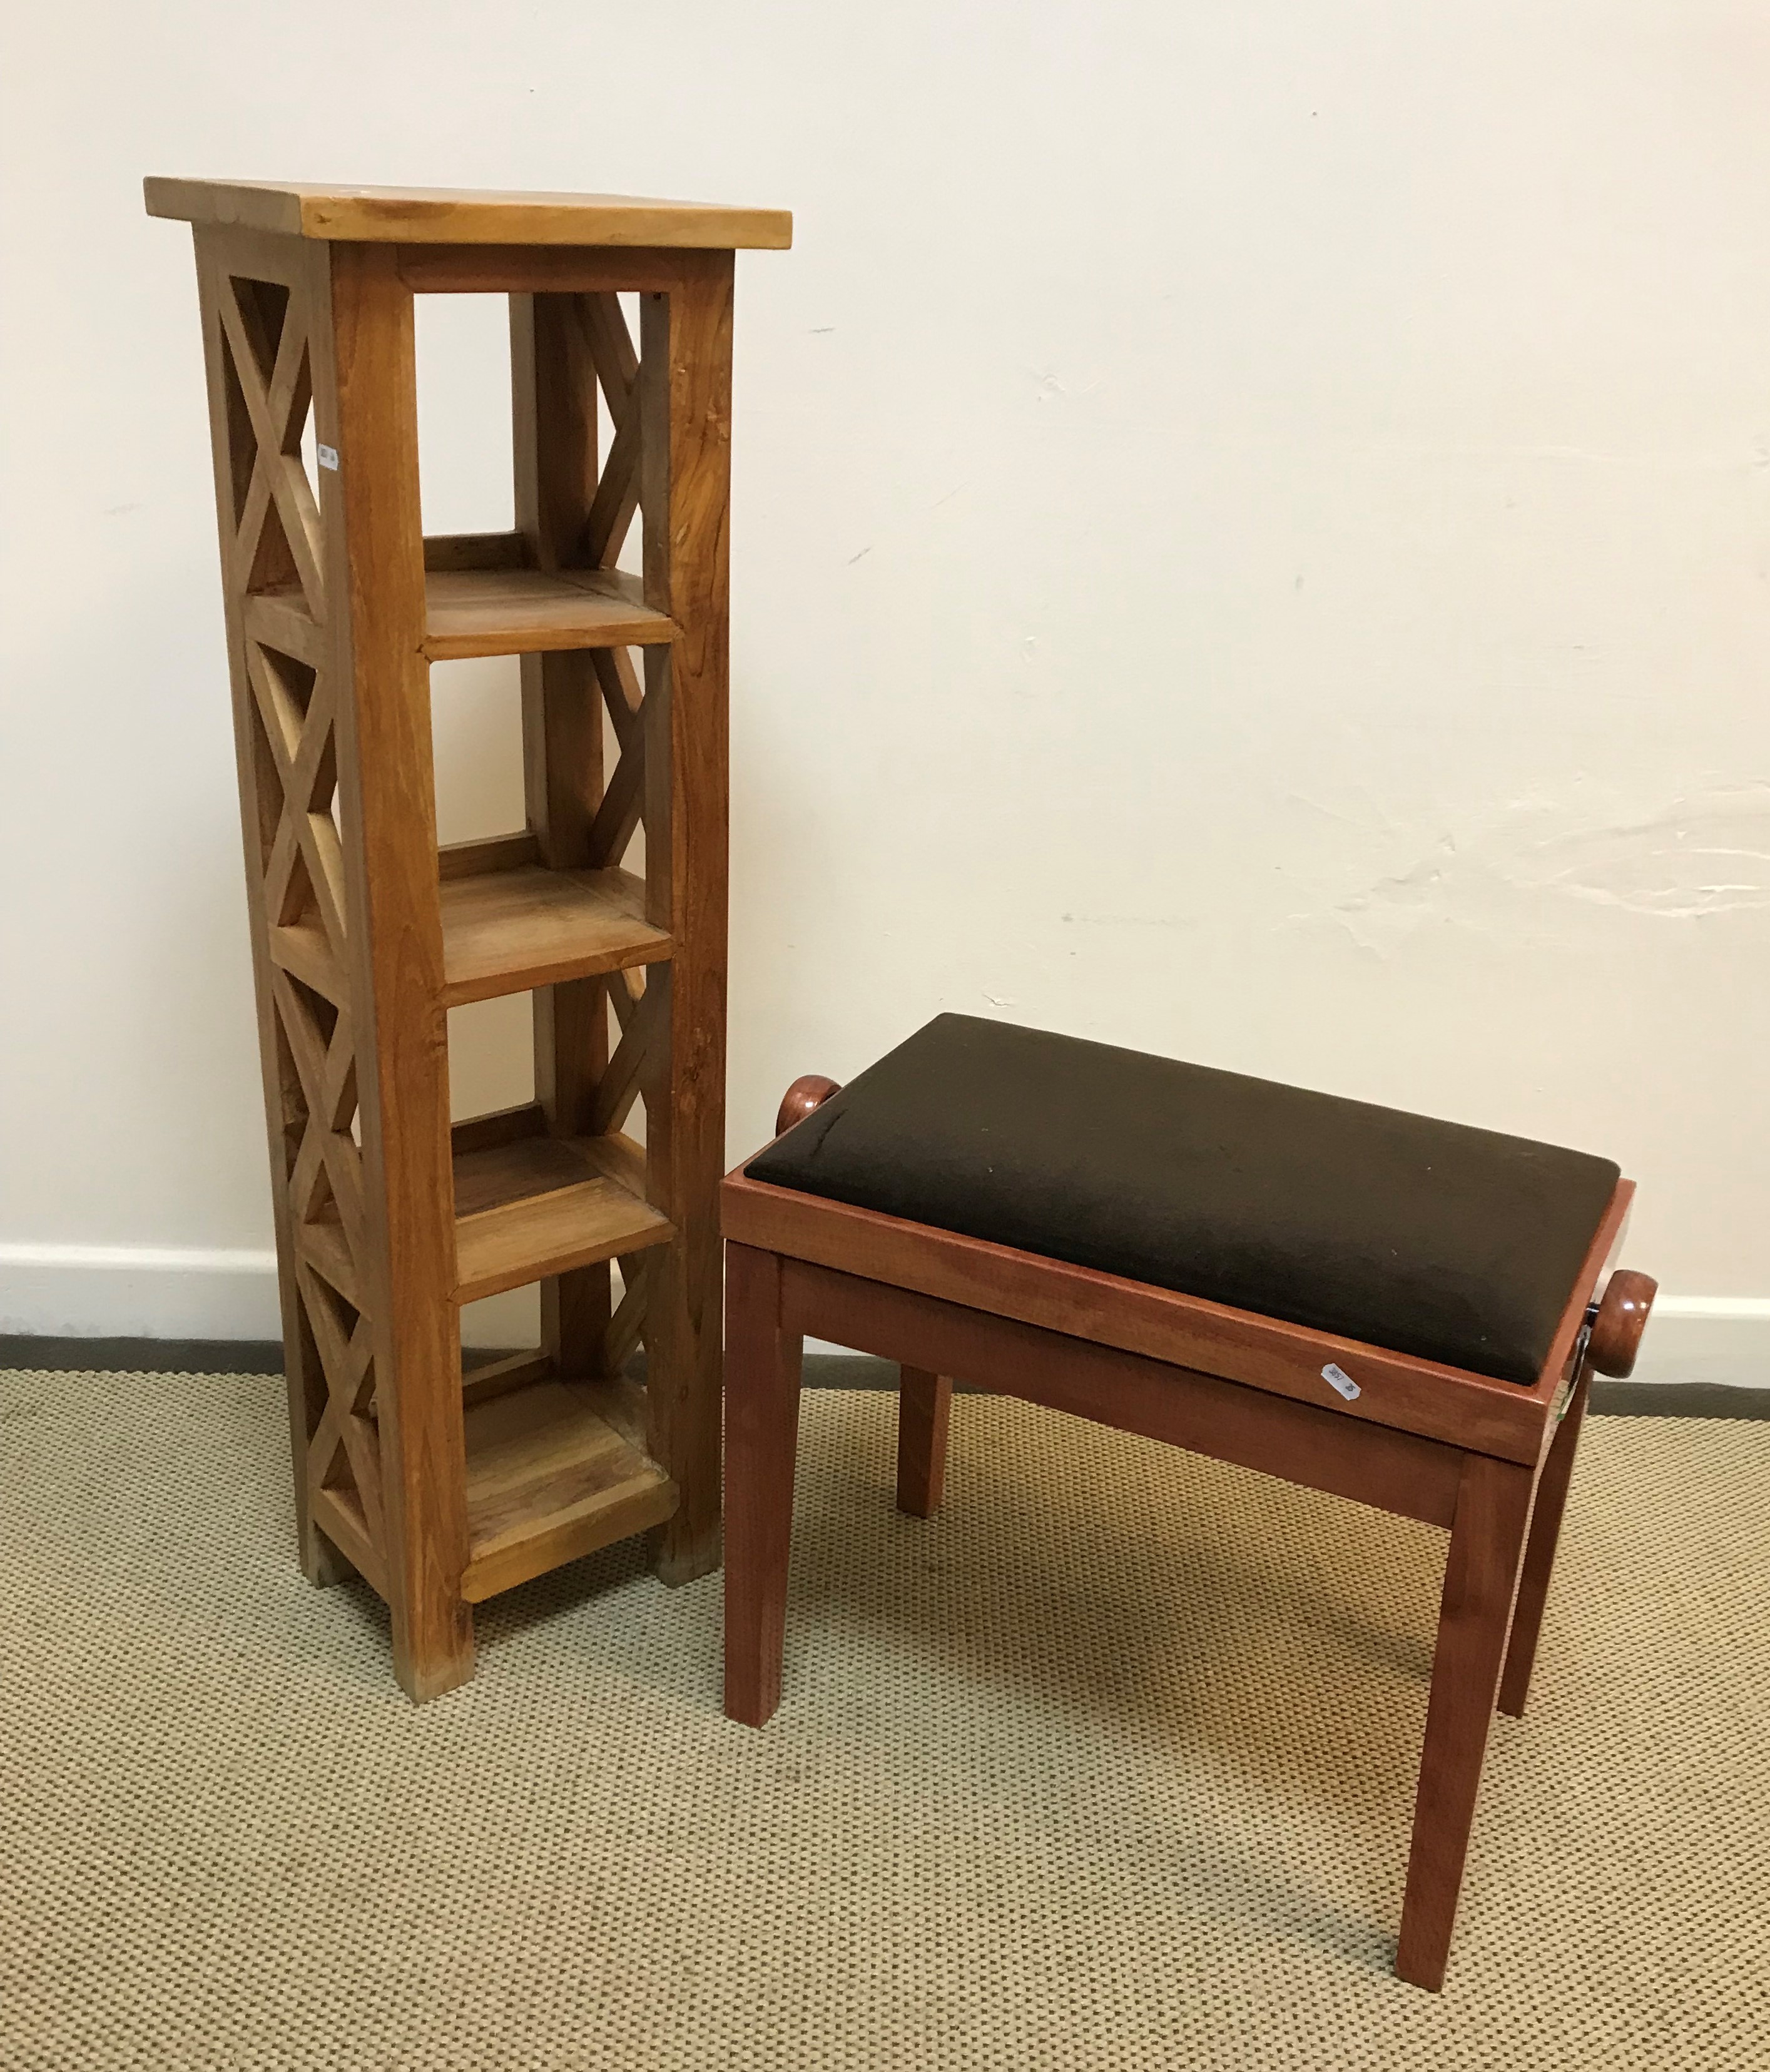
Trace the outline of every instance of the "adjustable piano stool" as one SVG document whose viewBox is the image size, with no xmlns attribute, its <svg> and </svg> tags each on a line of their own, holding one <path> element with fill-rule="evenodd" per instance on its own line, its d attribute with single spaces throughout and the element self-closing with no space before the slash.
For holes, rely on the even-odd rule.
<svg viewBox="0 0 1770 2072">
<path fill-rule="evenodd" d="M 952 1376 L 1451 1529 L 1395 1968 L 1424 1988 L 1442 1986 L 1492 1711 L 1523 1712 L 1591 1374 L 1629 1372 L 1657 1286 L 1643 1274 L 1613 1271 L 1634 1190 L 1611 1162 L 1586 1154 L 1061 1036 L 948 1014 L 938 1018 L 846 1087 L 808 1078 L 788 1092 L 775 1143 L 727 1179 L 727 1712 L 760 1727 L 780 1700 L 801 1341 L 808 1333 L 901 1363 L 898 1504 L 924 1517 L 939 1506 Z"/>
</svg>

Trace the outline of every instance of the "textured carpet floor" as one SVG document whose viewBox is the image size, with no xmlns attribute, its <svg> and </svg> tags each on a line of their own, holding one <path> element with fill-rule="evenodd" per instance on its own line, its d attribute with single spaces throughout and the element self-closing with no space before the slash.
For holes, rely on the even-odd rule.
<svg viewBox="0 0 1770 2072">
<path fill-rule="evenodd" d="M 263 1377 L 0 1375 L 0 2064 L 8 2068 L 1478 2068 L 1620 2067 L 1712 2072 L 1770 2063 L 1770 1424 L 1606 1419 L 1588 1425 L 1529 1717 L 1497 1722 L 1447 1992 L 1434 1999 L 1389 1975 L 1444 1539 L 1438 1532 L 1024 1407 L 974 1396 L 957 1402 L 947 1515 L 919 1526 L 891 1508 L 892 1404 L 864 1392 L 807 1396 L 785 1703 L 759 1736 L 720 1716 L 718 1579 L 668 1593 L 619 1548 L 484 1607 L 478 1680 L 418 1711 L 391 1684 L 381 1609 L 360 1585 L 314 1591 L 291 1563 L 280 1383 Z"/>
</svg>

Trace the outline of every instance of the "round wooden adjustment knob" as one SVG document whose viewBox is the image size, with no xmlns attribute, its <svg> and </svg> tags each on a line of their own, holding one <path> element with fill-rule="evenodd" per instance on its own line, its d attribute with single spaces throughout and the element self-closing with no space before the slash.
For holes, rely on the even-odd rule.
<svg viewBox="0 0 1770 2072">
<path fill-rule="evenodd" d="M 1657 1281 L 1644 1273 L 1625 1270 L 1612 1273 L 1591 1326 L 1587 1356 L 1592 1366 L 1600 1373 L 1616 1379 L 1629 1376 L 1635 1366 L 1641 1337 L 1657 1290 Z"/>
<path fill-rule="evenodd" d="M 776 1118 L 777 1137 L 807 1117 L 840 1090 L 840 1083 L 822 1075 L 808 1075 L 796 1079 L 788 1089 L 781 1102 Z"/>
</svg>

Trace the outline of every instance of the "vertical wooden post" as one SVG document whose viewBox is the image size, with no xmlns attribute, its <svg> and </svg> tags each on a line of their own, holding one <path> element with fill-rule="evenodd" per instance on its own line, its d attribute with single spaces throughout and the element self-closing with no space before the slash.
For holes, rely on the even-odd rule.
<svg viewBox="0 0 1770 2072">
<path fill-rule="evenodd" d="M 474 1665 L 471 1613 L 460 1593 L 467 1553 L 464 1443 L 455 1294 L 455 1229 L 433 764 L 418 487 L 413 306 L 390 245 L 337 244 L 330 248 L 335 393 L 315 388 L 316 435 L 338 458 L 326 493 L 343 522 L 327 524 L 327 576 L 337 700 L 337 749 L 365 1194 L 364 1257 L 357 1263 L 373 1326 L 389 1594 L 397 1675 L 414 1699 L 426 1698 L 467 1679 Z"/>
<path fill-rule="evenodd" d="M 587 349 L 580 297 L 522 292 L 510 297 L 516 519 L 540 569 L 582 565 L 586 528 L 598 485 L 596 376 Z M 578 650 L 522 656 L 520 660 L 525 796 L 528 824 L 538 837 L 542 861 L 550 869 L 581 869 L 591 864 L 590 832 L 603 788 L 603 718 L 591 652 Z M 591 1105 L 608 1056 L 604 980 L 591 977 L 537 989 L 533 998 L 535 1089 L 553 1135 L 570 1137 L 589 1130 Z M 600 1371 L 611 1313 L 610 1268 L 601 1263 L 541 1281 L 541 1348 L 564 1375 L 587 1375 Z"/>
<path fill-rule="evenodd" d="M 721 1256 L 716 1191 L 723 1170 L 727 865 L 729 489 L 734 256 L 728 251 L 684 252 L 677 287 L 641 296 L 641 483 L 646 602 L 673 617 L 679 630 L 670 647 L 647 649 L 647 860 L 650 918 L 671 928 L 677 946 L 668 971 L 667 1036 L 656 1045 L 646 1102 L 648 1190 L 676 1225 L 677 1236 L 648 1265 L 646 1316 L 650 1449 L 678 1486 L 681 1507 L 661 1531 L 657 1568 L 665 1581 L 685 1582 L 718 1566 L 720 1558 Z"/>
<path fill-rule="evenodd" d="M 1445 1576 L 1396 1966 L 1399 1976 L 1433 1992 L 1442 1988 L 1492 1712 L 1518 1580 L 1536 1478 L 1531 1468 L 1470 1453 L 1464 1462 Z"/>
</svg>

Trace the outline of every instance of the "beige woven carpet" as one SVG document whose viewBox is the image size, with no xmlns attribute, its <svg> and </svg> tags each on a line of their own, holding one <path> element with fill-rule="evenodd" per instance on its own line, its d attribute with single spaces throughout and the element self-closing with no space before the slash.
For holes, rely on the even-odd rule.
<svg viewBox="0 0 1770 2072">
<path fill-rule="evenodd" d="M 1389 1975 L 1444 1540 L 1435 1531 L 1008 1402 L 960 1399 L 947 1515 L 918 1526 L 891 1508 L 892 1403 L 875 1394 L 808 1396 L 785 1704 L 761 1735 L 720 1716 L 718 1580 L 668 1593 L 622 1548 L 508 1596 L 481 1614 L 481 1672 L 470 1688 L 414 1711 L 390 1683 L 381 1610 L 359 1586 L 314 1591 L 291 1562 L 280 1383 L 257 1377 L 0 1375 L 0 2065 L 50 2068 L 1621 2068 L 1701 2072 L 1770 2065 L 1770 1787 L 1766 1787 L 1770 1424 L 1611 1418 L 1589 1424 L 1529 1718 L 1497 1723 L 1447 1991 L 1435 1999 Z"/>
</svg>

